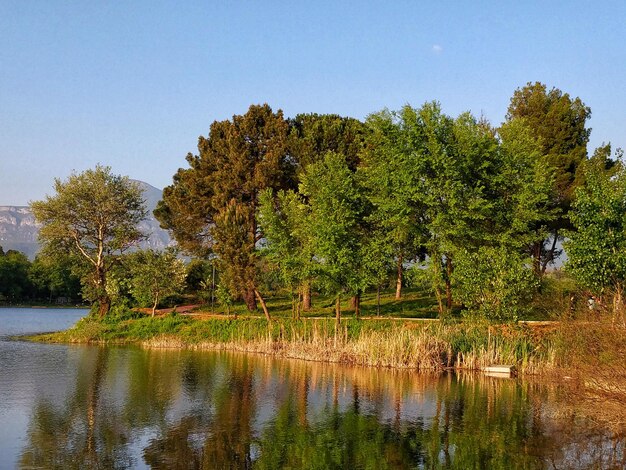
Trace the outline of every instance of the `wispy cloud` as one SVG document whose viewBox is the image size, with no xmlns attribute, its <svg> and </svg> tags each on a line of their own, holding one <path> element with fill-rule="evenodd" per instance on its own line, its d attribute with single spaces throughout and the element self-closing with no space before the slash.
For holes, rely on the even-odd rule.
<svg viewBox="0 0 626 470">
<path fill-rule="evenodd" d="M 432 50 L 434 54 L 438 54 L 442 53 L 444 47 L 438 44 L 434 44 L 432 47 Z"/>
</svg>

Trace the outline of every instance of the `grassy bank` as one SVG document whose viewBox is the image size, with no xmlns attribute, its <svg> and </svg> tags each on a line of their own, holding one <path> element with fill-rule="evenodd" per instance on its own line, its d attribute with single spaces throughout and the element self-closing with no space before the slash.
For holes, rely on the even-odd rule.
<svg viewBox="0 0 626 470">
<path fill-rule="evenodd" d="M 333 319 L 309 319 L 295 320 L 283 318 L 270 323 L 258 318 L 214 318 L 199 320 L 176 314 L 159 317 L 120 318 L 103 320 L 87 317 L 67 331 L 39 336 L 34 339 L 41 341 L 78 343 L 135 343 L 151 347 L 226 349 L 262 353 L 301 359 L 384 367 L 409 368 L 419 370 L 440 370 L 446 368 L 478 369 L 495 363 L 516 365 L 521 373 L 537 373 L 556 365 L 554 334 L 521 325 L 492 325 L 476 322 L 447 322 L 359 319 L 346 318 L 338 327 Z"/>
</svg>

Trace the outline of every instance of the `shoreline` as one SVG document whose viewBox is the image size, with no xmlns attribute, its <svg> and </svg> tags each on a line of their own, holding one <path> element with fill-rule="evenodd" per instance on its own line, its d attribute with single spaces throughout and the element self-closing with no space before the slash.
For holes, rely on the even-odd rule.
<svg viewBox="0 0 626 470">
<path fill-rule="evenodd" d="M 548 380 L 552 383 L 567 386 L 570 394 L 572 412 L 604 423 L 619 432 L 626 430 L 626 366 L 620 362 L 624 352 L 620 331 L 614 338 L 606 334 L 611 324 L 586 322 L 497 325 L 481 323 L 413 322 L 382 320 L 376 321 L 345 319 L 337 329 L 334 319 L 300 320 L 280 319 L 269 324 L 263 319 L 250 318 L 210 319 L 199 320 L 181 315 L 170 315 L 162 317 L 145 317 L 113 321 L 85 317 L 70 329 L 60 332 L 14 337 L 20 340 L 50 343 L 98 345 L 125 345 L 157 350 L 187 350 L 229 352 L 316 363 L 431 374 L 444 372 L 471 373 L 493 378 L 484 368 L 496 364 L 513 364 L 520 379 Z M 597 356 L 602 356 L 610 349 L 617 354 L 608 362 L 596 362 Z M 593 354 L 582 339 L 597 346 Z M 598 350 L 597 344 L 599 337 L 607 342 Z"/>
<path fill-rule="evenodd" d="M 184 315 L 168 315 L 161 317 L 142 317 L 116 321 L 85 317 L 72 328 L 60 332 L 28 336 L 21 339 L 45 342 L 80 344 L 133 344 L 150 348 L 225 350 L 248 352 L 313 361 L 422 371 L 463 370 L 480 371 L 490 366 L 507 364 L 514 366 L 519 374 L 541 374 L 554 369 L 557 365 L 552 342 L 554 325 L 493 325 L 481 323 L 447 322 L 399 319 L 344 319 L 338 326 L 332 318 L 301 319 L 276 319 L 269 324 L 264 319 L 243 317 L 198 319 Z"/>
</svg>

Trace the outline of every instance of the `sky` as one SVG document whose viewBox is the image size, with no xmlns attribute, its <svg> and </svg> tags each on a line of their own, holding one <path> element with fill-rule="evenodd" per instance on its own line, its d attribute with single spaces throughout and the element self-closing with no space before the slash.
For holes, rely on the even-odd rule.
<svg viewBox="0 0 626 470">
<path fill-rule="evenodd" d="M 626 1 L 393 1 L 327 1 L 303 2 L 273 1 L 123 1 L 0 0 L 0 205 L 23 205 L 53 193 L 53 180 L 102 164 L 119 173 L 163 189 L 179 167 L 186 167 L 185 154 L 197 151 L 197 137 L 207 135 L 211 122 L 245 113 L 251 104 L 266 103 L 292 117 L 299 113 L 334 113 L 364 120 L 369 113 L 437 100 L 451 117 L 468 110 L 498 125 L 503 121 L 514 90 L 536 80 L 580 98 L 592 109 L 590 151 L 606 141 L 626 149 Z"/>
</svg>

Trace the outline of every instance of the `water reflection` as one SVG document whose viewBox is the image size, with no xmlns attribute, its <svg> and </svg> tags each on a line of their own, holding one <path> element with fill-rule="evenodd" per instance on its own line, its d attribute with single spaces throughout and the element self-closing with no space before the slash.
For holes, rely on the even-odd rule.
<svg viewBox="0 0 626 470">
<path fill-rule="evenodd" d="M 581 427 L 570 418 L 557 420 L 550 417 L 560 400 L 558 388 L 472 375 L 429 376 L 397 371 L 379 371 L 224 353 L 148 350 L 128 348 L 82 348 L 75 382 L 67 384 L 64 396 L 39 398 L 33 411 L 25 447 L 18 461 L 23 468 L 126 468 L 131 467 L 168 468 L 463 468 L 621 468 L 625 465 L 623 440 Z"/>
</svg>

